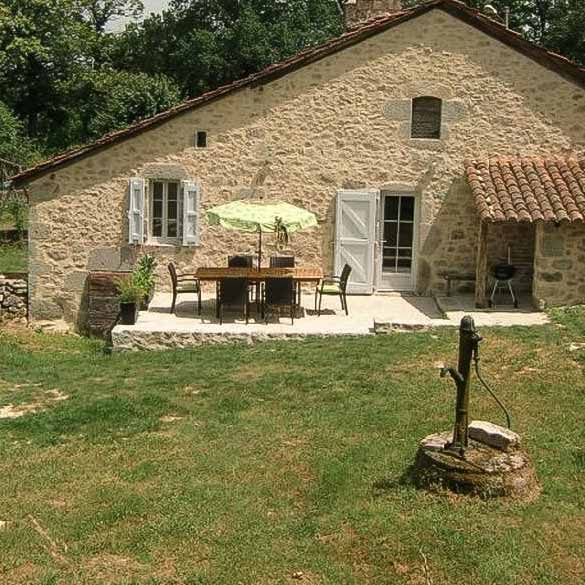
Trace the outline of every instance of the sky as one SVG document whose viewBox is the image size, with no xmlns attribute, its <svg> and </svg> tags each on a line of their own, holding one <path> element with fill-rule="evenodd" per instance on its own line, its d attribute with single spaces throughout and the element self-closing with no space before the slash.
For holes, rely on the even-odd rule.
<svg viewBox="0 0 585 585">
<path fill-rule="evenodd" d="M 144 8 L 145 8 L 144 12 L 145 16 L 149 15 L 152 12 L 157 13 L 161 11 L 168 6 L 170 0 L 143 0 Z M 109 30 L 115 31 L 119 31 L 123 29 L 127 21 L 122 19 L 120 19 L 110 24 Z"/>
</svg>

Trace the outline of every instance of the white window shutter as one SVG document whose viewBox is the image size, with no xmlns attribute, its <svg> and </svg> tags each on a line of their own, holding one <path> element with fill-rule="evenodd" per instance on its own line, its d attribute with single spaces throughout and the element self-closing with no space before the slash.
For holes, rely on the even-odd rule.
<svg viewBox="0 0 585 585">
<path fill-rule="evenodd" d="M 199 244 L 200 238 L 199 212 L 200 198 L 200 189 L 198 183 L 191 181 L 182 181 L 183 193 L 183 246 L 194 246 Z"/>
<path fill-rule="evenodd" d="M 128 240 L 130 244 L 142 244 L 144 241 L 144 222 L 145 200 L 145 181 L 141 178 L 132 178 L 129 183 L 129 208 L 128 212 L 129 228 L 129 236 Z"/>
</svg>

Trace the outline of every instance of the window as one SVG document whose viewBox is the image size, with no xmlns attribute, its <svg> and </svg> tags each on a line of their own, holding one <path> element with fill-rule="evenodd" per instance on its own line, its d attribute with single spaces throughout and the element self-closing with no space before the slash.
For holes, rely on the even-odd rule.
<svg viewBox="0 0 585 585">
<path fill-rule="evenodd" d="M 176 240 L 181 232 L 182 225 L 182 200 L 179 196 L 180 187 L 178 182 L 164 181 L 155 180 L 150 182 L 150 215 L 148 235 L 150 239 L 157 241 L 163 241 Z"/>
<path fill-rule="evenodd" d="M 147 182 L 142 178 L 130 179 L 128 219 L 128 240 L 130 244 L 164 244 L 190 246 L 199 244 L 199 185 L 193 181 L 153 180 Z"/>
<path fill-rule="evenodd" d="M 199 148 L 206 148 L 207 146 L 207 132 L 203 131 L 198 131 L 196 134 L 196 146 Z"/>
<path fill-rule="evenodd" d="M 425 96 L 412 99 L 411 137 L 411 138 L 434 139 L 441 139 L 442 100 L 434 97 Z"/>
</svg>

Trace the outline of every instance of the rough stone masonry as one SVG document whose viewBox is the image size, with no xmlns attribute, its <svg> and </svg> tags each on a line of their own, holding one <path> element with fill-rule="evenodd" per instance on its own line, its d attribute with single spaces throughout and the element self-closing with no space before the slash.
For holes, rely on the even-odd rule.
<svg viewBox="0 0 585 585">
<path fill-rule="evenodd" d="M 17 274 L 0 274 L 0 322 L 11 320 L 23 320 L 27 318 L 28 292 L 28 287 L 26 274 L 21 275 Z"/>
</svg>

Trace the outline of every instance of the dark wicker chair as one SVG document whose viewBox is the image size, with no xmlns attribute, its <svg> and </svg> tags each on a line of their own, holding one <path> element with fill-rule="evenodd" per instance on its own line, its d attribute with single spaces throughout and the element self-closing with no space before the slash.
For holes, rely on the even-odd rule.
<svg viewBox="0 0 585 585">
<path fill-rule="evenodd" d="M 262 288 L 262 314 L 267 324 L 269 308 L 285 306 L 290 308 L 290 313 L 291 323 L 294 324 L 294 319 L 296 308 L 296 293 L 294 281 L 292 277 L 280 277 L 276 278 L 267 278 Z"/>
<path fill-rule="evenodd" d="M 173 295 L 171 307 L 171 314 L 174 314 L 177 296 L 180 294 L 197 294 L 198 304 L 198 314 L 201 315 L 201 288 L 199 279 L 193 274 L 178 274 L 175 265 L 169 262 L 168 267 L 172 284 L 172 293 Z"/>
<path fill-rule="evenodd" d="M 347 286 L 352 269 L 349 264 L 345 264 L 345 265 L 340 276 L 329 276 L 324 278 L 317 287 L 315 298 L 315 310 L 317 310 L 319 317 L 321 312 L 321 303 L 323 295 L 332 295 L 339 296 L 340 298 L 342 308 L 348 316 L 347 293 L 346 295 Z"/>
<path fill-rule="evenodd" d="M 250 255 L 237 255 L 228 257 L 228 267 L 237 268 L 253 268 L 254 264 L 254 257 Z"/>
<path fill-rule="evenodd" d="M 269 260 L 269 264 L 270 268 L 295 268 L 295 256 L 271 256 Z"/>
<path fill-rule="evenodd" d="M 269 260 L 269 264 L 270 268 L 295 268 L 295 256 L 271 256 Z M 297 285 L 297 304 L 300 305 L 301 303 L 301 286 L 300 281 Z"/>
<path fill-rule="evenodd" d="M 223 310 L 225 306 L 236 307 L 241 307 L 247 324 L 249 323 L 250 291 L 250 284 L 248 278 L 223 278 L 218 281 L 217 288 L 217 316 L 221 325 L 223 322 Z"/>
</svg>

